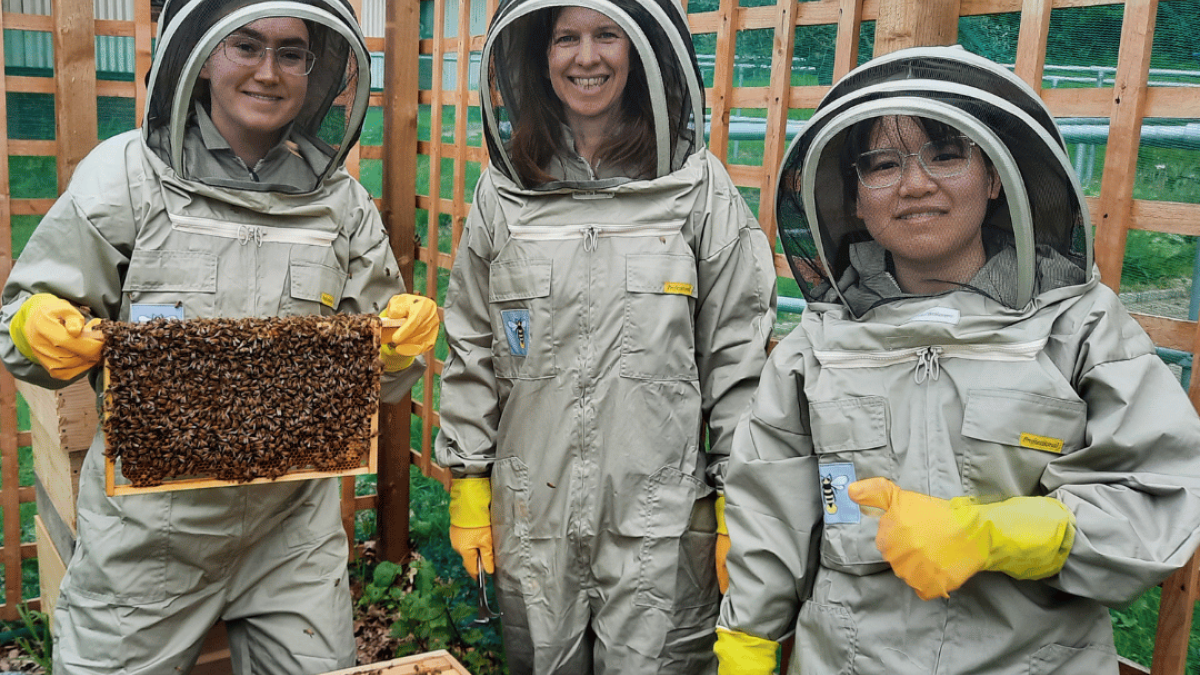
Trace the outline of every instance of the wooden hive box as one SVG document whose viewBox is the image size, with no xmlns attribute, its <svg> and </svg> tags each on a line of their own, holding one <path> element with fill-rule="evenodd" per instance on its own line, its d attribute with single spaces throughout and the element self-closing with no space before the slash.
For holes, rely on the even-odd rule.
<svg viewBox="0 0 1200 675">
<path fill-rule="evenodd" d="M 438 650 L 412 656 L 330 672 L 324 675 L 470 675 L 469 671 L 448 652 L 444 650 Z"/>
<path fill-rule="evenodd" d="M 75 503 L 81 466 L 98 424 L 96 397 L 87 380 L 78 381 L 62 389 L 51 390 L 17 380 L 17 389 L 29 407 L 34 469 L 39 513 L 48 518 L 50 509 L 74 537 L 75 532 Z M 52 530 L 58 523 L 46 523 Z"/>
</svg>

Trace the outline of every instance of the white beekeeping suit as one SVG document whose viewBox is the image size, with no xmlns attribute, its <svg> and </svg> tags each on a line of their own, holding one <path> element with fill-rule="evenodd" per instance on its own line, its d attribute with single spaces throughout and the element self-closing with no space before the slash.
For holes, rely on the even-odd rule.
<svg viewBox="0 0 1200 675">
<path fill-rule="evenodd" d="M 144 126 L 102 142 L 79 166 L 67 190 L 49 211 L 21 255 L 4 288 L 0 356 L 15 376 L 51 388 L 67 384 L 25 353 L 13 319 L 33 294 L 51 294 L 99 318 L 126 321 L 152 316 L 190 318 L 379 313 L 404 286 L 372 196 L 343 169 L 343 159 L 358 138 L 369 95 L 368 56 L 354 13 L 345 0 L 167 1 L 160 18 Z M 192 669 L 207 631 L 218 620 L 225 620 L 236 673 L 321 673 L 355 664 L 346 563 L 348 546 L 340 518 L 339 481 L 331 479 L 110 497 L 104 493 L 104 440 L 98 432 L 81 470 L 78 504 L 78 539 L 56 608 L 54 666 L 57 673 L 114 673 L 174 675 Z M 266 135 L 277 140 L 254 161 L 245 161 L 235 130 L 257 132 L 284 99 L 294 104 L 290 122 Z M 382 397 L 395 401 L 420 377 L 421 364 L 384 374 Z M 220 68 L 253 72 L 231 89 L 216 78 Z M 270 29 L 283 24 L 295 33 L 287 41 L 273 43 Z"/>
<path fill-rule="evenodd" d="M 809 303 L 799 327 L 773 350 L 749 411 L 736 430 L 727 476 L 730 587 L 722 606 L 717 650 L 723 662 L 748 675 L 773 672 L 776 642 L 795 633 L 790 672 L 883 675 L 1058 673 L 1076 675 L 1117 672 L 1109 607 L 1130 602 L 1188 560 L 1200 539 L 1200 420 L 1151 341 L 1099 277 L 1091 261 L 1090 226 L 1084 197 L 1052 115 L 1036 93 L 1004 68 L 959 48 L 913 48 L 871 60 L 836 83 L 790 148 L 782 166 L 777 212 L 786 254 Z"/>
<path fill-rule="evenodd" d="M 721 163 L 703 146 L 703 87 L 684 17 L 674 0 L 528 1 L 505 2 L 492 21 L 482 53 L 484 128 L 492 163 L 479 181 L 451 276 L 446 317 L 450 353 L 443 375 L 437 460 L 453 471 L 452 524 L 456 526 L 460 486 L 476 485 L 475 549 L 459 549 L 472 572 L 477 550 L 488 569 L 494 544 L 496 579 L 509 667 L 515 673 L 700 673 L 713 669 L 711 628 L 717 607 L 714 503 L 722 488 L 731 431 L 755 386 L 774 318 L 775 276 L 769 244 Z M 628 40 L 631 65 L 623 95 L 621 136 L 641 134 L 649 141 L 644 154 L 589 162 L 579 150 L 579 136 L 549 85 L 546 66 L 555 20 L 581 7 L 606 26 L 597 42 Z M 535 162 L 516 150 L 528 116 L 549 114 L 544 144 L 531 146 Z M 571 72 L 590 83 L 607 82 L 610 72 L 581 57 Z"/>
</svg>

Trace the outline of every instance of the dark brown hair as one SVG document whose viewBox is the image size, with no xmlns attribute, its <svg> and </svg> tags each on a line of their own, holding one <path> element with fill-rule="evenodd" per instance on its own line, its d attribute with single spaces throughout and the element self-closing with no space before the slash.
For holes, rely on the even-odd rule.
<svg viewBox="0 0 1200 675">
<path fill-rule="evenodd" d="M 548 64 L 547 54 L 554 25 L 563 8 L 553 7 L 533 14 L 527 20 L 535 23 L 524 34 L 529 37 L 519 52 L 517 99 L 520 107 L 509 145 L 509 153 L 516 171 L 524 183 L 534 187 L 557 179 L 545 171 L 553 157 L 572 148 L 565 148 L 560 128 L 567 123 L 563 106 L 546 75 Z M 633 178 L 652 176 L 656 165 L 654 129 L 650 111 L 649 89 L 640 54 L 630 45 L 630 72 L 620 103 L 618 126 L 597 152 L 597 157 L 607 164 L 633 167 Z"/>
</svg>

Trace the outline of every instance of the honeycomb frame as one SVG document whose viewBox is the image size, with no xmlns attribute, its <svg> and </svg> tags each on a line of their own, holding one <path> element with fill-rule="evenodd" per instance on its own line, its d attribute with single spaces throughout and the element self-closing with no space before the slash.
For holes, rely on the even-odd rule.
<svg viewBox="0 0 1200 675">
<path fill-rule="evenodd" d="M 378 360 L 381 320 L 373 315 L 342 315 L 257 318 L 157 319 L 145 323 L 101 322 L 105 389 L 101 421 L 105 434 L 106 492 L 116 495 L 376 473 L 381 364 Z"/>
</svg>

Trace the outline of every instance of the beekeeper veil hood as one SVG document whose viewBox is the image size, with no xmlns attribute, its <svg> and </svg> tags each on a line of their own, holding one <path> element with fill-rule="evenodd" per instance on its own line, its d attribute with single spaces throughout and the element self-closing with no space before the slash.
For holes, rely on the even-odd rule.
<svg viewBox="0 0 1200 675">
<path fill-rule="evenodd" d="M 941 289 L 979 292 L 1014 310 L 1023 310 L 1039 293 L 1088 281 L 1092 269 L 1090 232 L 1084 196 L 1051 113 L 1034 91 L 1005 68 L 958 47 L 923 47 L 898 51 L 860 66 L 834 85 L 788 150 L 781 170 L 776 209 L 781 237 L 793 273 L 808 301 L 844 303 L 857 317 L 876 305 L 923 292 L 900 288 L 893 276 L 904 245 L 920 246 L 912 255 L 955 250 L 955 223 L 971 221 L 979 227 L 972 240 L 982 243 L 982 257 L 964 278 L 944 278 Z M 987 194 L 971 218 L 963 218 L 965 196 L 952 194 L 972 175 Z M 926 200 L 901 194 L 900 182 L 912 174 L 943 196 Z M 923 230 L 920 221 L 932 214 L 938 226 Z M 879 222 L 891 229 L 880 233 Z"/>
<path fill-rule="evenodd" d="M 147 79 L 148 92 L 143 127 L 147 144 L 183 179 L 231 187 L 301 193 L 312 192 L 343 163 L 347 153 L 358 139 L 367 107 L 370 88 L 369 58 L 361 29 L 347 0 L 167 0 L 159 17 L 155 60 Z M 314 175 L 296 184 L 257 184 L 202 175 L 184 152 L 184 139 L 196 105 L 208 104 L 208 82 L 199 77 L 208 57 L 223 46 L 226 36 L 254 21 L 273 17 L 297 18 L 303 20 L 308 30 L 311 71 L 307 74 L 306 97 L 287 135 L 290 148 L 307 162 Z"/>
<path fill-rule="evenodd" d="M 684 12 L 676 0 L 504 0 L 492 19 L 482 52 L 480 82 L 484 132 L 493 166 L 523 187 L 554 189 L 576 185 L 535 175 L 560 142 L 565 121 L 562 105 L 547 78 L 547 54 L 554 20 L 564 7 L 585 7 L 607 16 L 628 36 L 630 43 L 630 74 L 620 103 L 623 122 L 637 121 L 639 132 L 630 124 L 618 133 L 628 136 L 640 135 L 652 141 L 647 144 L 645 164 L 635 178 L 655 178 L 676 171 L 690 155 L 703 149 L 704 90 Z M 631 177 L 577 182 L 590 189 L 631 181 Z M 523 134 L 539 134 L 537 142 L 526 143 Z"/>
</svg>

